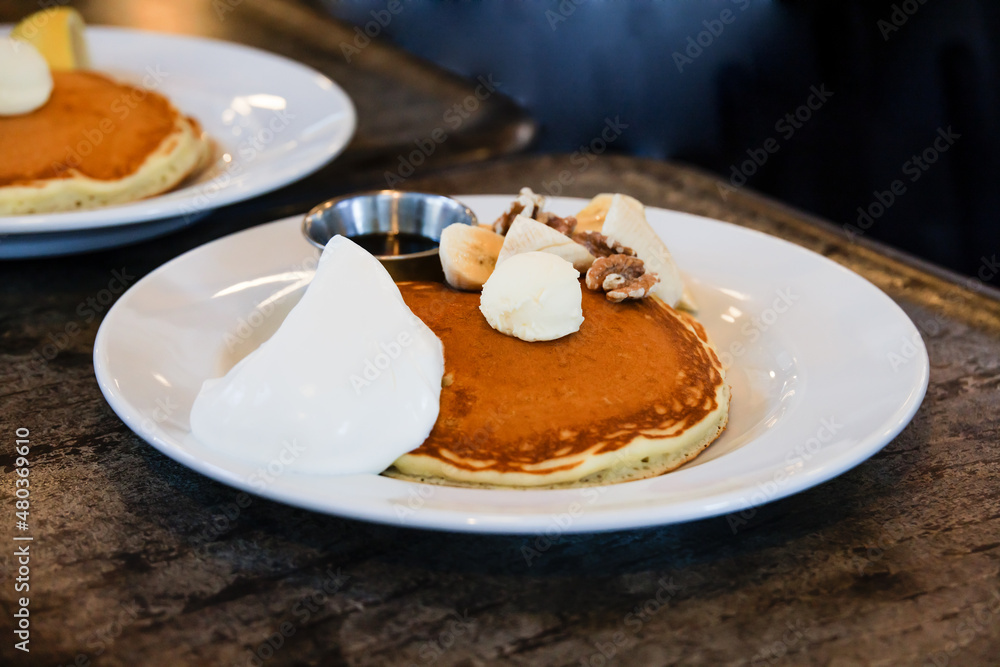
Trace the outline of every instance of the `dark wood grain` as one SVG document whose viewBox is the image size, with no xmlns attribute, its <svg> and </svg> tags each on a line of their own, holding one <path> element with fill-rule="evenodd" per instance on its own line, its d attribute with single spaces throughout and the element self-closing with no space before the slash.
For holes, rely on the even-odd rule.
<svg viewBox="0 0 1000 667">
<path fill-rule="evenodd" d="M 652 205 L 699 213 L 774 234 L 822 253 L 872 281 L 899 303 L 921 329 L 933 364 L 927 398 L 911 424 L 877 456 L 828 483 L 742 515 L 610 535 L 497 537 L 436 533 L 348 521 L 279 505 L 217 484 L 165 458 L 128 430 L 108 407 L 94 380 L 91 353 L 114 270 L 131 282 L 186 249 L 286 210 L 282 196 L 223 212 L 182 233 L 134 246 L 70 258 L 0 262 L 0 504 L 5 510 L 0 540 L 11 543 L 15 428 L 32 430 L 31 655 L 14 651 L 10 633 L 17 566 L 12 547 L 0 550 L 0 664 L 224 665 L 664 665 L 668 664 L 995 665 L 1000 654 L 1000 415 L 1000 301 L 991 285 L 965 282 L 747 191 L 721 196 L 717 180 L 684 166 L 605 155 L 574 176 L 562 194 L 589 196 L 600 191 L 625 191 Z M 533 156 L 420 173 L 404 186 L 450 193 L 513 193 L 523 184 L 543 189 L 573 164 L 568 156 Z M 127 15 L 127 2 L 82 4 L 92 19 L 272 42 L 271 27 L 301 16 L 303 35 L 318 18 L 290 6 L 247 0 L 223 23 L 168 23 L 161 14 Z M 380 150 L 366 176 L 341 187 L 374 185 L 393 150 Z M 359 87 L 352 94 L 368 99 L 373 113 L 405 113 L 383 109 Z M 195 3 L 148 3 L 160 12 Z M 374 131 L 361 145 L 378 141 Z"/>
<path fill-rule="evenodd" d="M 987 287 L 965 286 L 885 254 L 877 246 L 852 244 L 837 230 L 747 192 L 722 201 L 712 179 L 687 168 L 628 158 L 601 158 L 567 190 L 571 195 L 622 189 L 654 204 L 704 214 L 780 235 L 833 258 L 875 282 L 901 304 L 922 330 L 932 361 L 931 389 L 912 423 L 880 454 L 837 479 L 788 499 L 758 508 L 745 515 L 654 529 L 588 536 L 493 537 L 444 534 L 357 523 L 277 505 L 216 484 L 164 458 L 127 430 L 107 406 L 95 385 L 90 357 L 97 320 L 88 324 L 53 358 L 24 378 L 12 371 L 72 322 L 78 304 L 105 286 L 111 270 L 128 266 L 127 250 L 68 260 L 0 265 L 3 369 L 2 464 L 10 472 L 12 433 L 19 425 L 32 429 L 38 558 L 32 564 L 38 664 L 67 663 L 79 653 L 106 665 L 241 664 L 287 621 L 290 634 L 265 664 L 553 664 L 601 664 L 602 649 L 620 664 L 993 664 L 1000 644 L 1000 503 L 997 492 L 1000 379 L 1000 304 Z M 446 172 L 409 185 L 446 192 L 513 192 L 524 183 L 539 186 L 565 165 L 568 156 L 522 158 Z M 10 609 L 13 559 L 5 552 L 1 601 Z M 9 641 L 0 655 L 14 658 Z"/>
</svg>

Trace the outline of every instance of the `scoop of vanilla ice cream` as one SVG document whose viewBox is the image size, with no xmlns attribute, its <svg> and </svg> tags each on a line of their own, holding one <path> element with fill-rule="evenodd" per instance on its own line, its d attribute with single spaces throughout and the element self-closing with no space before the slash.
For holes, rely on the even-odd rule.
<svg viewBox="0 0 1000 667">
<path fill-rule="evenodd" d="M 483 287 L 480 309 L 491 327 L 500 332 L 527 341 L 553 340 L 578 331 L 584 319 L 582 312 L 582 292 L 577 269 L 565 259 L 546 252 L 528 252 L 512 256 L 497 266 Z"/>
<path fill-rule="evenodd" d="M 46 60 L 32 44 L 3 36 L 0 40 L 0 115 L 17 115 L 30 112 L 44 105 L 50 97 L 53 87 L 53 79 Z"/>
</svg>

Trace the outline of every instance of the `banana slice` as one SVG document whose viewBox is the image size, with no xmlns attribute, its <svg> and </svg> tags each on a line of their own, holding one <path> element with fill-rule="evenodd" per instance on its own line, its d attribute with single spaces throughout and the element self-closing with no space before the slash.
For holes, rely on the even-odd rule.
<svg viewBox="0 0 1000 667">
<path fill-rule="evenodd" d="M 483 285 L 492 273 L 505 238 L 485 227 L 455 223 L 442 230 L 439 246 L 439 254 L 446 281 L 455 289 L 474 291 L 481 290 Z"/>
<path fill-rule="evenodd" d="M 677 306 L 678 309 L 686 311 L 692 314 L 697 314 L 699 307 L 697 301 L 691 292 L 687 283 L 685 283 L 683 289 L 682 295 Z"/>
<path fill-rule="evenodd" d="M 601 232 L 610 239 L 634 250 L 637 256 L 643 260 L 648 270 L 658 274 L 660 281 L 651 289 L 651 294 L 673 307 L 677 306 L 682 297 L 684 288 L 680 273 L 666 245 L 647 222 L 642 204 L 634 198 L 625 195 L 615 194 L 608 209 Z"/>
<path fill-rule="evenodd" d="M 574 241 L 568 236 L 542 223 L 523 215 L 518 215 L 512 223 L 505 237 L 497 259 L 497 265 L 515 255 L 528 252 L 539 251 L 556 255 L 569 262 L 580 272 L 585 272 L 593 264 L 595 257 L 582 245 Z"/>
<path fill-rule="evenodd" d="M 602 193 L 597 195 L 580 211 L 575 216 L 577 223 L 576 231 L 593 231 L 600 232 L 608 210 L 614 195 L 609 193 Z"/>
<path fill-rule="evenodd" d="M 30 43 L 41 53 L 53 70 L 64 70 L 87 69 L 91 64 L 89 52 L 85 36 L 85 24 L 80 14 L 72 7 L 54 7 L 31 14 L 15 26 L 11 32 L 11 37 Z"/>
</svg>

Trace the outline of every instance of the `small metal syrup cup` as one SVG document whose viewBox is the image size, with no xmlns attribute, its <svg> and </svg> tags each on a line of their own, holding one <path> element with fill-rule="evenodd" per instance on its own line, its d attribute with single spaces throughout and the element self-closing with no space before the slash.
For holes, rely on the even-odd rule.
<svg viewBox="0 0 1000 667">
<path fill-rule="evenodd" d="M 443 229 L 453 223 L 477 225 L 477 217 L 467 206 L 450 197 L 435 194 L 390 190 L 380 190 L 348 195 L 328 200 L 314 207 L 303 220 L 302 233 L 311 244 L 322 250 L 329 239 L 338 234 L 354 240 L 365 235 L 387 235 L 391 238 L 402 236 L 434 246 L 422 251 L 396 254 L 374 254 L 396 282 L 412 280 L 444 281 L 437 245 Z"/>
</svg>

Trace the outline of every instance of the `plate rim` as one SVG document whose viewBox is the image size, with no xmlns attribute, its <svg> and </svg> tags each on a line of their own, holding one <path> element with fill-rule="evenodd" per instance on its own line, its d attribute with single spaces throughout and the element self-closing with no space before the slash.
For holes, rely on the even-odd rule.
<svg viewBox="0 0 1000 667">
<path fill-rule="evenodd" d="M 322 155 L 313 160 L 301 161 L 285 176 L 248 189 L 241 189 L 231 185 L 220 187 L 208 206 L 199 207 L 199 212 L 205 213 L 268 193 L 302 179 L 327 165 L 346 149 L 357 131 L 357 110 L 352 99 L 340 85 L 322 72 L 289 57 L 252 46 L 213 37 L 95 24 L 85 29 L 115 39 L 143 38 L 206 45 L 212 48 L 247 52 L 307 75 L 324 85 L 317 87 L 329 94 L 342 111 L 343 118 Z M 141 224 L 186 216 L 184 206 L 197 198 L 197 191 L 184 198 L 169 202 L 164 207 L 162 197 L 172 191 L 129 203 L 86 210 L 7 216 L 0 215 L 0 236 L 57 235 L 63 233 Z M 0 37 L 4 36 L 13 28 L 14 24 L 0 24 Z M 194 216 L 191 222 L 197 222 L 201 216 Z"/>
<path fill-rule="evenodd" d="M 169 458 L 209 478 L 249 493 L 288 505 L 335 516 L 401 527 L 486 534 L 541 535 L 553 523 L 550 514 L 521 515 L 505 512 L 478 515 L 473 523 L 469 522 L 469 512 L 425 507 L 404 521 L 374 504 L 355 506 L 340 506 L 335 510 L 311 497 L 293 497 L 275 485 L 257 488 L 235 473 L 201 459 L 178 443 L 166 440 L 155 433 L 142 434 L 142 417 L 114 387 L 107 369 L 99 358 L 107 346 L 108 330 L 106 323 L 113 323 L 117 308 L 128 305 L 124 294 L 108 312 L 98 332 L 94 347 L 94 368 L 100 389 L 114 411 L 136 435 Z M 929 385 L 929 357 L 921 336 L 920 354 L 916 356 L 918 381 L 908 387 L 907 398 L 881 419 L 879 428 L 858 439 L 849 450 L 817 470 L 789 477 L 787 483 L 763 502 L 750 504 L 754 508 L 788 497 L 828 481 L 863 463 L 891 442 L 910 422 L 920 407 Z M 738 500 L 745 500 L 748 488 L 740 487 L 710 496 L 715 505 L 726 504 L 718 510 L 706 511 L 707 498 L 655 504 L 637 511 L 633 508 L 626 516 L 613 512 L 587 518 L 559 530 L 560 534 L 594 533 L 662 526 L 727 515 L 747 508 L 731 506 Z M 646 207 L 677 215 L 721 225 L 781 244 L 859 281 L 879 295 L 895 317 L 919 335 L 919 331 L 903 309 L 882 290 L 859 274 L 823 255 L 779 237 L 733 223 L 675 210 Z M 139 288 L 142 282 L 170 269 L 174 262 L 241 234 L 250 234 L 262 227 L 289 225 L 302 216 L 290 216 L 224 237 L 190 250 L 159 267 L 136 283 L 129 291 Z M 482 494 L 579 493 L 581 489 L 539 490 L 463 489 L 462 491 Z M 412 482 L 371 475 L 380 483 L 425 486 Z M 513 195 L 504 194 L 451 195 L 461 199 Z M 552 200 L 586 203 L 587 199 L 556 197 Z M 665 508 L 670 508 L 670 518 L 660 516 Z M 657 478 L 632 482 L 639 485 Z"/>
</svg>

